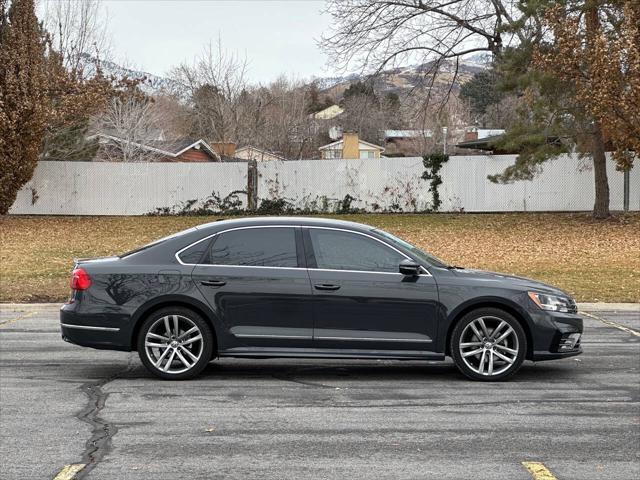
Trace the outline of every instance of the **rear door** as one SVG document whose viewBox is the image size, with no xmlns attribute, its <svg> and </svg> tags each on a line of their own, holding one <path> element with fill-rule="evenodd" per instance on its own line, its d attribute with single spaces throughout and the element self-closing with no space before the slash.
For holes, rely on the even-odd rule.
<svg viewBox="0 0 640 480">
<path fill-rule="evenodd" d="M 194 268 L 192 276 L 198 287 L 226 327 L 228 332 L 236 341 L 236 346 L 263 347 L 307 347 L 311 345 L 313 325 L 310 281 L 303 263 L 299 226 L 265 226 L 261 227 L 242 227 L 222 232 L 216 235 L 203 261 Z"/>
<path fill-rule="evenodd" d="M 408 256 L 378 239 L 360 232 L 332 228 L 304 227 L 303 234 L 311 283 L 313 287 L 314 345 L 319 348 L 412 351 L 428 351 L 434 349 L 437 330 L 437 309 L 438 295 L 436 283 L 428 272 L 416 277 L 408 277 L 399 273 L 399 263 Z"/>
</svg>

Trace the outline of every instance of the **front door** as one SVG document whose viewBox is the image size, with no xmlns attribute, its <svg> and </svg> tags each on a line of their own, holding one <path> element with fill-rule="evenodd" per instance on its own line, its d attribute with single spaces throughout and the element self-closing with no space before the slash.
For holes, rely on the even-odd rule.
<svg viewBox="0 0 640 480">
<path fill-rule="evenodd" d="M 301 266 L 302 252 L 298 250 L 300 228 L 283 226 L 279 227 L 254 227 L 233 229 L 216 235 L 208 253 L 202 263 L 194 268 L 192 276 L 198 287 L 225 326 L 227 334 L 231 340 L 229 347 L 311 347 L 313 324 L 311 302 L 311 287 L 306 269 Z"/>
<path fill-rule="evenodd" d="M 419 352 L 434 350 L 437 331 L 437 287 L 432 276 L 427 273 L 415 277 L 405 276 L 399 273 L 399 264 L 406 256 L 394 248 L 372 236 L 357 232 L 330 228 L 309 227 L 303 229 L 309 274 L 313 288 L 314 336 L 314 345 L 318 348 L 360 350 L 412 351 Z"/>
</svg>

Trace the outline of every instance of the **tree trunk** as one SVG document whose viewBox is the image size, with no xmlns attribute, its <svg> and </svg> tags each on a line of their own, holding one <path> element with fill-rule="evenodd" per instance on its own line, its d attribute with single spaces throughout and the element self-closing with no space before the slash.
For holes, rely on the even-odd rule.
<svg viewBox="0 0 640 480">
<path fill-rule="evenodd" d="M 603 136 L 600 124 L 596 120 L 592 135 L 592 144 L 591 148 L 594 167 L 595 193 L 595 200 L 593 212 L 594 217 L 600 219 L 606 218 L 610 216 L 609 203 L 609 188 L 607 175 L 605 150 Z"/>
<path fill-rule="evenodd" d="M 591 142 L 591 148 L 594 166 L 595 194 L 595 200 L 593 212 L 594 217 L 600 219 L 609 217 L 610 213 L 609 208 L 609 188 L 606 167 L 606 160 L 603 133 L 600 122 L 594 118 Z M 587 48 L 591 48 L 597 35 L 601 30 L 599 15 L 600 0 L 592 0 L 585 12 L 585 17 L 587 44 Z"/>
</svg>

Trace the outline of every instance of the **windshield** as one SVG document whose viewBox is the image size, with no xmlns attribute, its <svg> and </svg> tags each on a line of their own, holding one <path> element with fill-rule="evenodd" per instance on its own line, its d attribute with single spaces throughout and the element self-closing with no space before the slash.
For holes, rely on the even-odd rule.
<svg viewBox="0 0 640 480">
<path fill-rule="evenodd" d="M 432 265 L 439 267 L 446 268 L 448 265 L 437 257 L 427 253 L 407 242 L 385 231 L 375 229 L 374 232 L 382 236 L 393 244 L 401 247 L 409 251 L 417 257 Z"/>
</svg>

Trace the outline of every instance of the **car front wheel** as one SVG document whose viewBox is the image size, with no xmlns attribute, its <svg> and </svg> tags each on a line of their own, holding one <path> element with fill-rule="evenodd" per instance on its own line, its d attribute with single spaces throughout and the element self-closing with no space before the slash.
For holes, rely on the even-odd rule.
<svg viewBox="0 0 640 480">
<path fill-rule="evenodd" d="M 450 348 L 451 354 L 458 369 L 470 379 L 485 381 L 496 381 L 503 380 L 516 373 L 523 363 L 527 347 L 526 337 L 522 326 L 513 316 L 502 310 L 493 308 L 485 308 L 472 311 L 464 316 L 454 328 L 451 338 Z"/>
<path fill-rule="evenodd" d="M 141 327 L 138 337 L 137 348 L 141 361 L 150 372 L 163 379 L 180 380 L 194 378 L 205 368 L 212 356 L 213 346 L 213 337 L 210 327 L 201 317 L 191 310 L 179 307 L 168 307 L 155 312 L 145 320 Z"/>
</svg>

